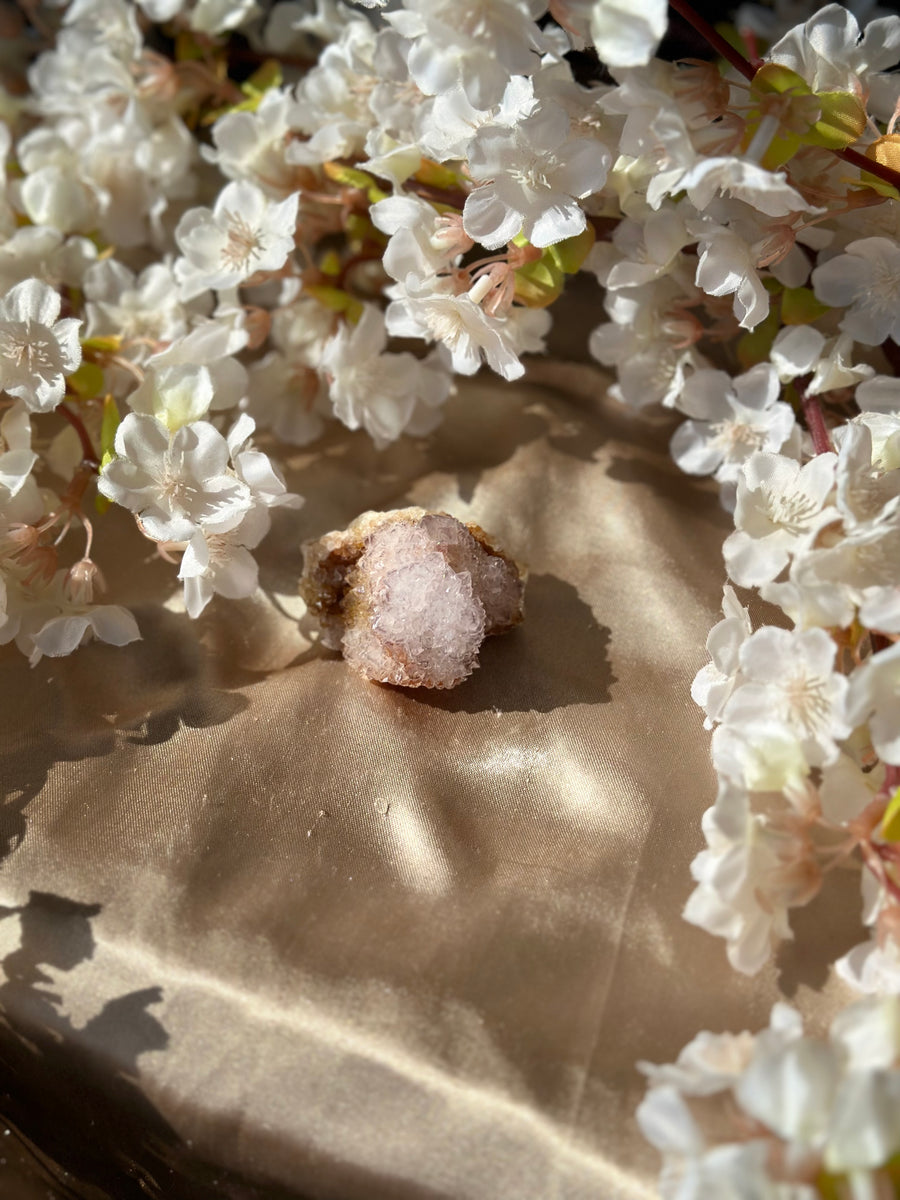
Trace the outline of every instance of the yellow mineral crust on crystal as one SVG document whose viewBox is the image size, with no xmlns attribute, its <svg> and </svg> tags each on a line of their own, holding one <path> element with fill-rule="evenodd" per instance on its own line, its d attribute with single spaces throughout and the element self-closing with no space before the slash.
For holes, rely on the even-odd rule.
<svg viewBox="0 0 900 1200">
<path fill-rule="evenodd" d="M 323 645 L 341 650 L 348 663 L 367 679 L 407 687 L 452 688 L 465 679 L 478 666 L 478 652 L 484 637 L 509 630 L 523 619 L 524 570 L 493 544 L 484 530 L 443 513 L 411 508 L 386 513 L 370 511 L 362 514 L 344 531 L 331 532 L 304 546 L 304 570 L 299 589 L 310 610 L 320 621 Z"/>
</svg>

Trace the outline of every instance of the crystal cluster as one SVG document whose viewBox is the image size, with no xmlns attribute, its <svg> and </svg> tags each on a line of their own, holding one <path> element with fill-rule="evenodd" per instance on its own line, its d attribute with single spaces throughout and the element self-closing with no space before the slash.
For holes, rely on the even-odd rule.
<svg viewBox="0 0 900 1200">
<path fill-rule="evenodd" d="M 485 636 L 507 631 L 523 619 L 524 572 L 495 546 L 477 525 L 462 523 L 448 514 L 411 508 L 388 513 L 366 512 L 344 531 L 332 532 L 304 546 L 304 574 L 299 588 L 310 609 L 320 620 L 324 645 L 341 650 L 347 661 L 366 678 L 380 682 L 410 687 L 452 688 L 466 678 L 478 664 L 478 651 Z"/>
</svg>

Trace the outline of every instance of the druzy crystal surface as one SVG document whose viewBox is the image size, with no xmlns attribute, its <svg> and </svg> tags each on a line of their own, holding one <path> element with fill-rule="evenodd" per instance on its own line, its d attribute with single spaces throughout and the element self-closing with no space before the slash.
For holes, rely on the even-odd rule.
<svg viewBox="0 0 900 1200">
<path fill-rule="evenodd" d="M 408 687 L 453 688 L 478 666 L 478 653 L 484 637 L 509 630 L 523 618 L 524 572 L 475 525 L 465 525 L 450 515 L 413 508 L 386 513 L 365 512 L 344 531 L 330 533 L 304 547 L 304 572 L 299 589 L 311 611 L 320 619 L 323 644 L 342 651 L 346 660 L 367 679 Z"/>
</svg>

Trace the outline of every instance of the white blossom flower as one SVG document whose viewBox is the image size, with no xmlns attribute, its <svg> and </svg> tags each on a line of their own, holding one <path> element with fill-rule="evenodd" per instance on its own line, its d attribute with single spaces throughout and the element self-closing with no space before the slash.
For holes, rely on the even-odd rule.
<svg viewBox="0 0 900 1200">
<path fill-rule="evenodd" d="M 184 425 L 203 419 L 208 413 L 214 397 L 213 383 L 209 372 L 205 367 L 179 364 L 148 371 L 143 382 L 128 398 L 133 412 L 151 414 L 173 434 Z"/>
<path fill-rule="evenodd" d="M 774 217 L 785 216 L 792 213 L 823 211 L 807 203 L 799 192 L 788 183 L 787 178 L 782 172 L 766 170 L 755 163 L 731 156 L 714 156 L 701 159 L 679 179 L 679 189 L 685 191 L 692 204 L 700 211 L 706 209 L 716 195 L 721 194 L 749 203 L 757 212 Z"/>
<path fill-rule="evenodd" d="M 284 199 L 294 191 L 296 167 L 288 161 L 287 153 L 291 131 L 300 128 L 301 109 L 292 93 L 284 89 L 271 88 L 263 96 L 257 109 L 252 112 L 242 111 L 226 113 L 215 122 L 211 131 L 213 147 L 201 147 L 203 158 L 215 163 L 227 178 L 254 184 L 273 198 Z"/>
<path fill-rule="evenodd" d="M 267 456 L 249 443 L 256 423 L 243 413 L 228 433 L 227 447 L 235 475 L 246 488 L 251 504 L 240 514 L 238 522 L 229 528 L 210 528 L 208 523 L 202 524 L 189 540 L 181 560 L 178 577 L 183 581 L 185 606 L 189 616 L 197 618 L 217 593 L 227 599 L 242 599 L 254 594 L 258 580 L 258 566 L 251 553 L 267 533 L 271 523 L 269 509 L 276 507 L 300 508 L 303 499 L 287 491 L 283 477 Z"/>
<path fill-rule="evenodd" d="M 97 486 L 103 495 L 137 514 L 144 534 L 157 541 L 188 542 L 201 527 L 208 533 L 227 533 L 239 524 L 252 502 L 250 489 L 228 470 L 229 450 L 225 439 L 210 423 L 199 421 L 184 425 L 173 434 L 153 416 L 131 412 L 123 420 L 116 431 L 115 446 L 116 457 L 103 469 Z"/>
<path fill-rule="evenodd" d="M 604 287 L 613 290 L 641 286 L 669 273 L 683 262 L 679 252 L 690 240 L 682 214 L 677 209 L 666 207 L 657 212 L 650 212 L 643 221 L 626 218 L 620 221 L 613 232 L 612 243 L 596 242 L 586 261 L 585 268 L 594 272 Z"/>
<path fill-rule="evenodd" d="M 209 400 L 209 409 L 214 412 L 232 408 L 240 404 L 246 398 L 248 383 L 247 369 L 235 356 L 248 344 L 248 334 L 242 323 L 232 323 L 228 318 L 229 314 L 218 311 L 212 319 L 200 321 L 185 335 L 172 341 L 166 348 L 151 355 L 144 365 L 145 388 L 140 391 L 140 398 L 152 396 L 155 375 L 176 367 L 184 367 L 196 373 L 201 367 L 207 371 L 212 384 L 212 394 Z M 132 393 L 128 400 L 133 408 L 137 407 L 135 397 L 139 393 Z M 153 403 L 143 405 L 142 411 L 153 412 Z M 175 403 L 175 409 L 183 408 L 184 399 Z M 188 407 L 196 410 L 196 402 L 191 402 Z M 180 378 L 189 378 L 188 373 Z M 205 390 L 205 382 L 200 387 Z"/>
<path fill-rule="evenodd" d="M 834 389 L 852 386 L 874 374 L 874 368 L 864 362 L 854 366 L 849 362 L 854 341 L 847 333 L 828 340 L 814 325 L 796 325 L 782 328 L 775 338 L 770 353 L 770 358 L 783 383 L 805 375 L 813 376 L 803 385 L 807 395 L 815 395 Z"/>
<path fill-rule="evenodd" d="M 93 639 L 115 646 L 124 646 L 142 638 L 133 613 L 123 606 L 83 604 L 63 600 L 64 611 L 60 615 L 51 617 L 32 633 L 28 640 L 30 644 L 29 662 L 33 667 L 43 656 L 54 657 L 68 656 L 81 645 Z"/>
<path fill-rule="evenodd" d="M 892 376 L 876 375 L 866 380 L 857 387 L 854 397 L 859 408 L 864 412 L 900 413 L 900 379 Z"/>
<path fill-rule="evenodd" d="M 900 18 L 893 16 L 871 20 L 862 34 L 855 16 L 842 5 L 833 3 L 825 6 L 802 25 L 794 27 L 772 46 L 766 55 L 767 60 L 785 65 L 803 77 L 814 92 L 837 92 L 867 94 L 872 73 L 888 70 L 900 60 Z"/>
<path fill-rule="evenodd" d="M 489 316 L 467 292 L 457 295 L 437 287 L 418 286 L 411 276 L 406 285 L 405 295 L 392 301 L 385 315 L 388 334 L 400 337 L 416 337 L 439 341 L 450 351 L 454 371 L 470 376 L 480 368 L 483 357 L 491 368 L 508 380 L 520 378 L 525 371 L 515 349 L 515 336 L 502 319 Z"/>
<path fill-rule="evenodd" d="M 892 939 L 883 942 L 876 938 L 872 938 L 855 946 L 834 963 L 835 973 L 857 991 L 873 995 L 900 995 L 900 946 Z"/>
<path fill-rule="evenodd" d="M 0 497 L 6 498 L 17 495 L 24 487 L 38 458 L 31 446 L 31 425 L 29 413 L 23 402 L 19 402 L 7 411 L 0 420 Z"/>
<path fill-rule="evenodd" d="M 280 440 L 297 445 L 303 445 L 315 439 L 322 432 L 324 415 L 330 411 L 327 385 L 319 370 L 326 345 L 334 333 L 335 319 L 333 314 L 311 297 L 301 293 L 296 301 L 273 314 L 270 341 L 274 348 L 260 360 L 250 365 L 247 410 L 261 427 L 271 428 Z"/>
<path fill-rule="evenodd" d="M 900 1075 L 897 1036 L 900 1000 L 894 996 L 860 1001 L 837 1013 L 826 1039 L 804 1034 L 799 1014 L 780 1002 L 773 1007 L 769 1028 L 754 1037 L 744 1033 L 728 1040 L 707 1035 L 702 1049 L 715 1055 L 710 1069 L 697 1052 L 691 1054 L 687 1072 L 679 1064 L 640 1067 L 650 1078 L 650 1088 L 637 1114 L 643 1130 L 665 1157 L 660 1189 L 667 1200 L 700 1200 L 708 1196 L 765 1200 L 808 1200 L 851 1183 L 847 1196 L 879 1198 L 893 1195 L 893 1160 L 900 1143 Z M 716 1070 L 723 1053 L 728 1070 Z"/>
<path fill-rule="evenodd" d="M 652 0 L 639 6 L 628 4 L 626 0 L 592 0 L 591 4 L 579 7 L 589 7 L 589 36 L 602 62 L 614 69 L 640 66 L 650 61 L 667 29 L 668 19 L 667 5 L 660 0 Z"/>
<path fill-rule="evenodd" d="M 790 631 L 771 626 L 762 626 L 743 643 L 738 654 L 743 680 L 729 698 L 723 713 L 723 724 L 740 729 L 750 740 L 754 740 L 754 726 L 775 722 L 797 739 L 807 763 L 821 767 L 838 759 L 838 740 L 848 737 L 853 727 L 846 717 L 844 708 L 848 685 L 847 679 L 835 671 L 837 647 L 833 639 L 821 628 Z"/>
<path fill-rule="evenodd" d="M 61 301 L 58 292 L 40 280 L 30 279 L 16 285 L 0 301 L 0 388 L 23 401 L 31 412 L 48 412 L 59 404 L 65 393 L 65 377 L 77 369 L 81 361 L 81 348 L 77 337 L 81 322 L 74 318 L 59 319 Z"/>
<path fill-rule="evenodd" d="M 836 471 L 836 503 L 842 514 L 846 528 L 883 522 L 893 517 L 900 506 L 900 461 L 900 414 L 864 413 L 835 431 L 834 440 L 839 450 Z"/>
<path fill-rule="evenodd" d="M 889 337 L 900 343 L 900 246 L 885 237 L 871 237 L 849 242 L 845 253 L 837 255 L 816 268 L 811 275 L 816 298 L 830 306 L 848 308 L 840 322 L 841 329 L 864 345 L 878 345 Z"/>
<path fill-rule="evenodd" d="M 697 886 L 689 898 L 683 914 L 686 920 L 726 939 L 729 962 L 736 969 L 748 975 L 757 972 L 768 959 L 773 943 L 792 936 L 787 917 L 788 908 L 804 895 L 791 872 L 792 840 L 770 827 L 763 816 L 753 813 L 745 790 L 729 785 L 722 786 L 715 805 L 704 814 L 702 825 L 708 848 L 697 854 L 690 867 Z"/>
<path fill-rule="evenodd" d="M 778 605 L 798 627 L 850 628 L 856 616 L 867 628 L 888 632 L 900 631 L 900 524 L 892 521 L 864 525 L 850 531 L 832 546 L 805 548 L 796 553 L 792 561 L 788 580 L 764 585 L 760 590 L 764 599 Z"/>
<path fill-rule="evenodd" d="M 239 525 L 229 531 L 214 533 L 198 529 L 188 543 L 181 560 L 178 577 L 183 581 L 185 608 L 191 618 L 198 618 L 216 593 L 228 599 L 243 599 L 252 595 L 258 586 L 258 566 L 251 552 L 268 532 L 270 525 L 269 514 L 263 506 L 252 506 L 242 517 Z"/>
<path fill-rule="evenodd" d="M 280 270 L 293 250 L 299 198 L 296 193 L 281 202 L 271 202 L 255 184 L 241 181 L 228 184 L 220 193 L 212 210 L 205 208 L 190 209 L 181 219 L 175 231 L 175 238 L 184 257 L 177 259 L 174 268 L 183 300 L 188 300 L 208 289 L 223 289 L 239 285 L 260 272 Z"/>
<path fill-rule="evenodd" d="M 386 14 L 386 18 L 401 35 L 412 42 L 408 57 L 409 74 L 425 95 L 440 95 L 459 83 L 475 108 L 487 108 L 499 101 L 511 75 L 529 75 L 538 67 L 538 53 L 544 49 L 544 41 L 535 21 L 547 8 L 543 0 L 493 0 L 489 5 L 480 0 L 405 0 L 403 10 Z"/>
<path fill-rule="evenodd" d="M 741 465 L 756 451 L 779 451 L 789 439 L 794 428 L 793 412 L 789 405 L 779 400 L 781 385 L 771 364 L 761 363 L 732 380 L 725 372 L 709 369 L 696 371 L 685 383 L 677 402 L 677 408 L 692 418 L 678 427 L 671 440 L 672 456 L 681 469 L 690 474 L 702 475 L 713 474 L 720 483 L 735 483 Z"/>
<path fill-rule="evenodd" d="M 393 279 L 403 282 L 411 275 L 423 281 L 445 270 L 473 245 L 472 239 L 464 232 L 461 217 L 438 214 L 434 207 L 418 197 L 407 195 L 396 195 L 380 201 L 371 207 L 370 216 L 375 227 L 390 236 L 382 261 L 385 270 Z"/>
<path fill-rule="evenodd" d="M 799 739 L 777 719 L 756 714 L 752 724 L 742 721 L 739 708 L 733 721 L 724 721 L 715 728 L 711 743 L 711 753 L 713 764 L 721 779 L 742 787 L 752 793 L 787 792 L 802 787 L 809 775 L 810 767 Z"/>
<path fill-rule="evenodd" d="M 748 610 L 740 604 L 732 588 L 725 584 L 722 608 L 724 619 L 715 625 L 708 636 L 706 646 L 712 660 L 697 673 L 691 687 L 692 698 L 706 713 L 705 728 L 710 729 L 718 721 L 740 675 L 739 651 L 752 632 Z"/>
<path fill-rule="evenodd" d="M 18 147 L 25 177 L 16 183 L 22 206 L 35 224 L 52 226 L 63 233 L 100 231 L 106 240 L 120 246 L 137 246 L 147 242 L 151 227 L 159 220 L 170 200 L 190 196 L 195 185 L 192 170 L 197 151 L 190 133 L 179 117 L 173 115 L 157 124 L 140 104 L 130 102 L 123 112 L 113 115 L 105 106 L 72 104 L 71 110 L 52 127 L 42 126 L 29 132 Z"/>
<path fill-rule="evenodd" d="M 337 417 L 351 429 L 364 427 L 381 447 L 396 439 L 409 424 L 425 386 L 438 384 L 440 393 L 435 399 L 438 404 L 450 393 L 450 379 L 448 375 L 423 374 L 418 361 L 410 353 L 386 353 L 387 334 L 383 316 L 377 308 L 367 304 L 357 325 L 351 329 L 345 323 L 327 345 L 322 356 L 321 368 L 329 380 L 330 397 Z"/>
<path fill-rule="evenodd" d="M 793 552 L 816 530 L 839 516 L 838 510 L 827 504 L 834 485 L 836 458 L 834 454 L 820 454 L 801 467 L 796 460 L 765 452 L 755 452 L 744 465 L 738 479 L 735 512 L 736 531 L 727 538 L 723 550 L 729 575 L 739 586 L 756 586 L 774 579 L 788 563 Z"/>
<path fill-rule="evenodd" d="M 685 337 L 685 327 L 691 325 L 678 312 L 678 303 L 683 297 L 682 287 L 670 275 L 664 275 L 648 284 L 608 291 L 604 299 L 604 306 L 612 321 L 596 328 L 590 335 L 588 346 L 591 355 L 605 365 L 617 367 L 617 381 L 610 389 L 609 394 L 629 407 L 640 408 L 659 403 L 666 407 L 674 407 L 691 372 L 707 366 L 707 360 L 690 345 L 690 334 Z"/>
<path fill-rule="evenodd" d="M 47 227 L 28 225 L 16 230 L 8 239 L 0 243 L 0 292 L 6 292 L 16 284 L 30 278 L 37 278 L 54 287 L 62 285 L 81 287 L 86 272 L 97 259 L 97 247 L 85 237 L 65 237 L 60 231 Z"/>
<path fill-rule="evenodd" d="M 281 507 L 300 508 L 304 499 L 288 491 L 283 476 L 267 455 L 254 447 L 251 440 L 255 429 L 255 422 L 247 413 L 242 413 L 227 434 L 227 445 L 235 475 L 248 488 L 254 506 L 266 508 Z"/>
<path fill-rule="evenodd" d="M 166 263 L 152 263 L 137 276 L 116 259 L 105 259 L 90 267 L 84 275 L 83 289 L 86 297 L 87 337 L 117 337 L 123 340 L 122 352 L 136 362 L 143 362 L 153 351 L 155 343 L 171 342 L 187 333 L 187 310 L 178 297 L 177 286 L 171 269 Z"/>
<path fill-rule="evenodd" d="M 698 237 L 698 264 L 695 279 L 697 286 L 710 296 L 734 295 L 733 310 L 741 328 L 754 329 L 769 313 L 769 295 L 758 273 L 756 253 L 740 234 L 729 228 L 710 221 L 690 226 Z"/>
<path fill-rule="evenodd" d="M 896 643 L 873 655 L 854 671 L 850 678 L 847 708 L 849 718 L 854 725 L 867 720 L 875 750 L 885 763 L 900 764 L 900 643 Z"/>
<path fill-rule="evenodd" d="M 338 40 L 320 52 L 317 64 L 298 83 L 295 92 L 297 104 L 290 117 L 298 129 L 311 136 L 307 142 L 292 141 L 286 152 L 287 163 L 312 165 L 343 158 L 357 159 L 363 151 L 367 134 L 377 123 L 369 105 L 370 94 L 379 81 L 374 62 L 377 35 L 370 21 L 359 17 L 348 22 L 340 31 Z"/>
<path fill-rule="evenodd" d="M 416 140 L 423 154 L 437 162 L 465 159 L 468 145 L 479 127 L 483 124 L 500 120 L 498 108 L 478 109 L 470 102 L 462 86 L 457 84 L 439 95 L 425 100 L 418 108 L 414 117 Z"/>
<path fill-rule="evenodd" d="M 138 4 L 153 22 L 166 22 L 183 13 L 187 18 L 190 28 L 210 36 L 220 35 L 244 25 L 261 11 L 260 6 L 253 0 L 137 0 Z"/>
<path fill-rule="evenodd" d="M 569 119 L 562 107 L 546 101 L 514 126 L 486 124 L 478 129 L 469 147 L 469 168 L 475 181 L 485 180 L 467 196 L 463 212 L 464 227 L 469 236 L 489 249 L 497 249 L 521 233 L 534 245 L 544 247 L 576 235 L 586 228 L 586 217 L 577 200 L 600 190 L 605 182 L 611 157 L 606 147 L 596 141 L 569 136 Z"/>
</svg>

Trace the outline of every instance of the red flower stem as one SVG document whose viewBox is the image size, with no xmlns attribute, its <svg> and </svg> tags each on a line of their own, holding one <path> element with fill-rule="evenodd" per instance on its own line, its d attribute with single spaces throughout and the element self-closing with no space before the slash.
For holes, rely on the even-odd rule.
<svg viewBox="0 0 900 1200">
<path fill-rule="evenodd" d="M 746 78 L 752 82 L 756 73 L 756 67 L 733 47 L 702 17 L 684 0 L 670 0 L 670 6 L 707 41 L 710 46 Z M 852 165 L 877 177 L 900 190 L 900 173 L 861 154 L 857 151 L 848 147 L 844 149 L 833 151 L 838 157 Z"/>
<path fill-rule="evenodd" d="M 816 455 L 833 451 L 827 427 L 825 423 L 821 405 L 817 396 L 809 396 L 801 391 L 800 398 L 803 412 L 807 427 L 812 437 L 814 448 Z"/>
<path fill-rule="evenodd" d="M 74 429 L 78 435 L 82 450 L 84 462 L 91 466 L 92 470 L 96 471 L 99 466 L 99 458 L 95 451 L 86 428 L 80 416 L 63 403 L 59 405 L 58 410 Z"/>
<path fill-rule="evenodd" d="M 719 33 L 684 0 L 670 0 L 670 6 L 689 24 L 725 59 L 749 80 L 753 80 L 756 70 L 752 64 L 723 38 Z"/>
</svg>

